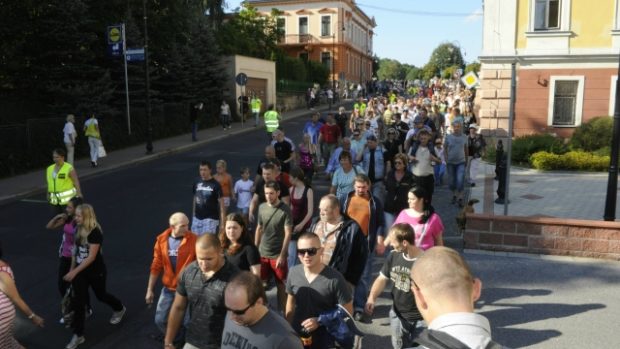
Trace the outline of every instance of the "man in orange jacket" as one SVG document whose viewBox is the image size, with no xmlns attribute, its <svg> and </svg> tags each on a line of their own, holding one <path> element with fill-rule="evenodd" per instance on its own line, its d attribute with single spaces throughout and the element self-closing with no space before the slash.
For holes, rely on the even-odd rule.
<svg viewBox="0 0 620 349">
<path fill-rule="evenodd" d="M 162 283 L 163 285 L 157 305 L 155 316 L 155 323 L 160 330 L 165 334 L 169 312 L 174 299 L 177 285 L 177 279 L 185 267 L 196 259 L 196 254 L 195 247 L 197 236 L 189 230 L 189 219 L 185 214 L 178 212 L 171 215 L 169 219 L 169 228 L 158 236 L 154 245 L 153 260 L 150 269 L 150 273 L 145 300 L 147 304 L 152 304 L 154 299 L 154 294 L 153 290 L 157 280 L 163 271 Z"/>
</svg>

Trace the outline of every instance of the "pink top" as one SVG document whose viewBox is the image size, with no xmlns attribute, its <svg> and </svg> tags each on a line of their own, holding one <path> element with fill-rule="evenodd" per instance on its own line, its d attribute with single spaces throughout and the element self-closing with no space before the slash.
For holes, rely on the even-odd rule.
<svg viewBox="0 0 620 349">
<path fill-rule="evenodd" d="M 401 211 L 397 218 L 395 220 L 394 224 L 405 223 L 411 225 L 415 233 L 416 245 L 423 250 L 427 250 L 435 245 L 435 239 L 443 234 L 444 227 L 440 217 L 434 212 L 425 224 L 420 224 L 420 217 L 413 217 L 408 214 L 406 209 Z M 421 236 L 424 230 L 424 235 L 422 238 Z"/>
</svg>

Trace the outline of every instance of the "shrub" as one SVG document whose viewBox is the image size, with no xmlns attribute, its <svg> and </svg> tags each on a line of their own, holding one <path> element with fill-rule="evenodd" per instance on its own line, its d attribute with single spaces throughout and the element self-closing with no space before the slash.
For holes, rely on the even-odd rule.
<svg viewBox="0 0 620 349">
<path fill-rule="evenodd" d="M 512 160 L 517 163 L 528 163 L 531 154 L 541 151 L 544 151 L 557 154 L 562 154 L 566 151 L 566 147 L 561 139 L 548 134 L 538 134 L 536 135 L 530 135 L 518 137 L 512 141 Z"/>
<path fill-rule="evenodd" d="M 589 151 L 593 151 L 602 148 L 611 144 L 613 128 L 613 119 L 607 116 L 600 116 L 592 119 L 576 128 L 570 141 L 570 145 L 571 149 Z"/>
<path fill-rule="evenodd" d="M 564 154 L 555 154 L 544 151 L 533 153 L 530 158 L 530 162 L 534 168 L 542 170 L 577 170 L 600 171 L 606 170 L 609 165 L 610 157 L 608 156 L 601 156 L 586 152 L 580 151 L 571 151 Z"/>
</svg>

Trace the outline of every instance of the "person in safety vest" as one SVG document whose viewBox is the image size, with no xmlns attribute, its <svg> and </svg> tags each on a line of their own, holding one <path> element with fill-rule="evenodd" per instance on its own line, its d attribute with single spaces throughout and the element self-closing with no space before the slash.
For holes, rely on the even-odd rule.
<svg viewBox="0 0 620 349">
<path fill-rule="evenodd" d="M 257 127 L 259 123 L 259 118 L 262 105 L 262 102 L 260 98 L 255 94 L 254 93 L 250 102 L 252 114 L 254 118 L 255 123 L 254 127 Z"/>
<path fill-rule="evenodd" d="M 66 154 L 64 149 L 60 148 L 56 148 L 53 152 L 53 157 L 54 163 L 47 168 L 46 173 L 46 177 L 48 189 L 48 200 L 52 207 L 55 215 L 65 212 L 65 208 L 70 199 L 75 196 L 82 197 L 80 185 L 76 171 L 70 163 L 65 162 L 65 158 Z"/>
<path fill-rule="evenodd" d="M 272 140 L 272 134 L 279 126 L 279 122 L 281 121 L 281 117 L 277 111 L 275 111 L 275 107 L 273 104 L 269 105 L 268 110 L 264 115 L 264 120 L 267 133 L 270 141 Z"/>
<path fill-rule="evenodd" d="M 365 117 L 365 115 L 367 106 L 365 102 L 364 101 L 363 97 L 359 97 L 359 101 L 354 104 L 354 109 L 360 110 L 359 111 L 359 115 L 363 116 L 361 117 Z"/>
</svg>

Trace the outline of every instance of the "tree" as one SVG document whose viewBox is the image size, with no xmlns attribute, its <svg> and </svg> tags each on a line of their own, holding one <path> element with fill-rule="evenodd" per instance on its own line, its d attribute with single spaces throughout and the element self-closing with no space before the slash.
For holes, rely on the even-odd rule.
<svg viewBox="0 0 620 349">
<path fill-rule="evenodd" d="M 406 79 L 408 81 L 412 81 L 423 78 L 423 70 L 417 67 L 413 66 L 411 66 L 408 70 L 407 68 Z"/>
<path fill-rule="evenodd" d="M 406 72 L 405 70 L 399 61 L 391 59 L 379 59 L 379 68 L 377 72 L 377 75 L 380 80 L 391 79 L 397 80 L 401 80 L 405 78 Z"/>
<path fill-rule="evenodd" d="M 480 72 L 481 64 L 478 62 L 472 62 L 466 66 L 464 70 L 464 74 L 466 74 L 473 71 L 473 72 L 478 73 Z"/>
<path fill-rule="evenodd" d="M 451 43 L 443 43 L 433 50 L 430 58 L 429 63 L 433 63 L 437 68 L 437 69 L 442 71 L 447 68 L 455 65 L 460 68 L 464 68 L 464 62 L 461 51 L 460 47 L 455 45 Z"/>
<path fill-rule="evenodd" d="M 422 69 L 422 78 L 425 80 L 429 80 L 433 78 L 434 77 L 439 75 L 439 69 L 435 62 L 428 62 Z"/>
</svg>

